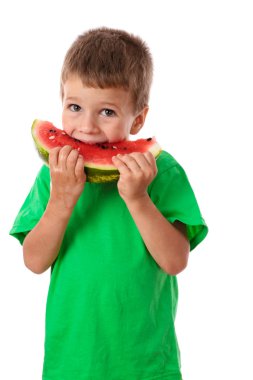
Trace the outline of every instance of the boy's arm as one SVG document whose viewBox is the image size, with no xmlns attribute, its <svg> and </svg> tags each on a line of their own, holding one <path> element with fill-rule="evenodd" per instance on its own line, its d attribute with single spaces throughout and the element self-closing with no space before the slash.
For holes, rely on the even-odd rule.
<svg viewBox="0 0 253 380">
<path fill-rule="evenodd" d="M 145 243 L 148 250 L 160 267 L 166 272 L 171 275 L 175 275 L 181 272 L 187 265 L 189 253 L 189 242 L 186 237 L 183 224 L 177 223 L 174 225 L 167 221 L 167 220 L 156 207 L 148 195 L 135 201 L 130 201 L 126 202 L 128 208 Z"/>
<path fill-rule="evenodd" d="M 124 200 L 133 218 L 147 248 L 150 253 L 161 268 L 169 274 L 175 275 L 181 272 L 187 265 L 189 253 L 189 242 L 186 236 L 184 225 L 178 222 L 173 225 L 164 217 L 156 207 L 146 192 L 148 186 L 154 178 L 157 172 L 156 163 L 152 154 L 148 152 L 144 154 L 136 153 L 128 155 L 114 157 L 114 163 L 120 172 L 120 178 L 118 182 L 119 193 Z"/>
<path fill-rule="evenodd" d="M 38 223 L 34 228 L 26 237 L 23 244 L 23 252 L 25 265 L 35 273 L 42 273 L 52 265 L 58 254 L 70 216 L 77 201 L 84 188 L 85 178 L 83 158 L 79 155 L 77 151 L 66 145 L 64 148 L 55 148 L 50 152 L 49 161 L 51 180 L 51 192 L 49 201 L 46 209 L 42 217 Z"/>
<path fill-rule="evenodd" d="M 51 198 L 42 217 L 36 226 L 29 233 L 24 240 L 23 245 L 23 252 L 24 262 L 28 269 L 35 273 L 39 274 L 44 272 L 53 264 L 58 254 L 61 245 L 71 212 L 70 210 L 64 210 L 60 203 L 57 205 Z"/>
</svg>

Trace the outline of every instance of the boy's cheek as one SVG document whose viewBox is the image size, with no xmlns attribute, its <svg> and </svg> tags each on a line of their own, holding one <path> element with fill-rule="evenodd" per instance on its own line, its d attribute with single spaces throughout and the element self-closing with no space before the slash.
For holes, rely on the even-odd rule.
<svg viewBox="0 0 253 380">
<path fill-rule="evenodd" d="M 71 136 L 74 128 L 73 126 L 73 122 L 70 121 L 68 117 L 63 116 L 62 119 L 62 127 L 65 132 L 70 136 Z"/>
</svg>

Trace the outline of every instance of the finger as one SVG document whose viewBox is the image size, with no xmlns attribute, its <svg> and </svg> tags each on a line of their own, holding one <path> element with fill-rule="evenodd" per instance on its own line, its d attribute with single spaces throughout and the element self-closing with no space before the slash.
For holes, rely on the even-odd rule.
<svg viewBox="0 0 253 380">
<path fill-rule="evenodd" d="M 78 159 L 79 153 L 76 149 L 72 149 L 68 155 L 66 161 L 66 165 L 67 169 L 70 169 L 72 171 L 76 170 L 75 169 L 76 164 Z"/>
<path fill-rule="evenodd" d="M 145 178 L 153 178 L 157 174 L 157 170 L 155 158 L 153 157 L 152 153 L 148 152 L 142 153 L 135 152 L 125 156 L 129 167 L 133 173 L 144 175 Z"/>
<path fill-rule="evenodd" d="M 122 155 L 119 155 L 112 157 L 113 162 L 117 169 L 119 170 L 120 174 L 126 174 L 130 172 L 130 170 L 123 160 L 123 156 Z"/>
<path fill-rule="evenodd" d="M 135 152 L 135 153 L 128 154 L 123 156 L 122 159 L 123 161 L 127 166 L 130 170 L 130 171 L 134 173 L 138 173 L 142 172 L 146 173 L 150 172 L 151 168 L 149 162 L 144 155 L 145 154 Z"/>
<path fill-rule="evenodd" d="M 145 155 L 143 153 L 139 153 L 135 152 L 136 153 L 132 153 L 128 156 L 130 156 L 130 158 L 134 159 L 137 164 L 139 167 L 140 168 L 145 171 L 146 170 L 150 169 L 150 163 L 147 159 Z"/>
<path fill-rule="evenodd" d="M 52 167 L 56 167 L 58 163 L 58 158 L 59 152 L 61 148 L 60 147 L 56 147 L 52 149 L 51 149 L 49 153 L 49 166 Z"/>
<path fill-rule="evenodd" d="M 128 169 L 129 170 L 132 172 L 140 171 L 141 169 L 137 162 L 136 162 L 135 158 L 128 154 L 126 155 L 122 155 L 120 158 L 120 159 Z"/>
<path fill-rule="evenodd" d="M 156 166 L 156 160 L 152 153 L 148 151 L 149 152 L 145 152 L 144 155 L 147 160 L 152 167 L 155 166 Z"/>
<path fill-rule="evenodd" d="M 155 175 L 157 174 L 157 167 L 156 160 L 152 153 L 151 152 L 148 152 L 144 153 L 144 154 L 152 169 Z"/>
<path fill-rule="evenodd" d="M 59 152 L 58 159 L 58 167 L 59 165 L 62 169 L 66 169 L 67 167 L 67 159 L 69 155 L 73 148 L 71 146 L 67 145 L 63 147 L 62 147 Z"/>
<path fill-rule="evenodd" d="M 83 179 L 85 182 L 86 176 L 84 169 L 84 161 L 83 156 L 79 155 L 77 159 L 77 161 L 75 167 L 75 174 L 78 179 Z"/>
</svg>

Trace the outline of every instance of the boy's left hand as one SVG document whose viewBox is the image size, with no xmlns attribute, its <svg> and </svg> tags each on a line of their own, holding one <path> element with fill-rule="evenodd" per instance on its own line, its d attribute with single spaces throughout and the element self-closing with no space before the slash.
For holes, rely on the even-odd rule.
<svg viewBox="0 0 253 380">
<path fill-rule="evenodd" d="M 155 177 L 157 173 L 156 161 L 154 157 L 149 151 L 145 153 L 134 153 L 123 155 L 118 155 L 113 158 L 113 162 L 116 167 L 120 173 L 120 177 L 118 181 L 118 188 L 120 196 L 124 199 L 125 202 L 137 200 L 142 197 L 147 195 L 146 191 L 148 186 L 152 181 Z"/>
</svg>

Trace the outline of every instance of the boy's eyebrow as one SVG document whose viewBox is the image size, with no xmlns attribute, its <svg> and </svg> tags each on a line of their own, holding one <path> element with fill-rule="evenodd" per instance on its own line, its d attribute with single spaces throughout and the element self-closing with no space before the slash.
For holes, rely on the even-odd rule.
<svg viewBox="0 0 253 380">
<path fill-rule="evenodd" d="M 102 104 L 100 105 L 105 104 L 109 106 L 117 107 L 117 104 L 116 103 L 105 100 L 100 102 Z"/>
<path fill-rule="evenodd" d="M 68 97 L 67 96 L 66 101 L 74 101 L 81 100 L 77 97 Z"/>
<path fill-rule="evenodd" d="M 118 108 L 118 105 L 116 103 L 108 101 L 105 99 L 106 100 L 101 100 L 99 103 L 102 105 L 107 104 L 105 105 L 110 106 Z M 70 96 L 66 98 L 65 101 L 80 102 L 81 100 L 81 99 L 77 97 Z"/>
</svg>

